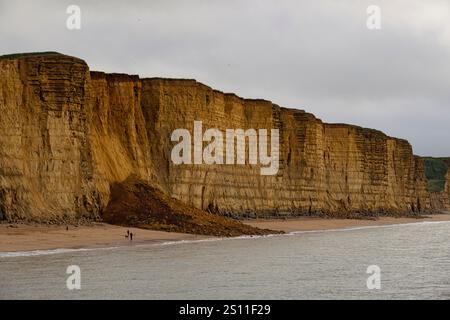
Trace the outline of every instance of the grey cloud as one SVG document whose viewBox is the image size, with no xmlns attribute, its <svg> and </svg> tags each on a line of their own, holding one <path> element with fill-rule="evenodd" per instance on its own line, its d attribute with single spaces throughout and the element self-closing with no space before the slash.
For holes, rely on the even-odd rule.
<svg viewBox="0 0 450 320">
<path fill-rule="evenodd" d="M 450 82 L 450 3 L 438 0 L 428 3 L 419 0 L 339 1 L 327 0 L 279 1 L 271 0 L 213 1 L 209 0 L 179 1 L 52 1 L 20 1 L 8 2 L 0 0 L 0 51 L 4 53 L 53 50 L 81 57 L 95 70 L 130 73 L 151 76 L 194 78 L 219 90 L 236 93 L 240 96 L 269 99 L 283 106 L 302 108 L 313 113 L 326 122 L 346 122 L 380 129 L 391 135 L 409 139 L 418 155 L 450 156 L 447 140 L 450 132 L 447 125 L 450 119 L 449 92 L 447 87 Z M 69 4 L 78 4 L 82 11 L 82 30 L 70 31 L 65 28 L 66 9 Z M 382 30 L 370 31 L 365 27 L 367 6 L 376 2 L 382 9 Z"/>
</svg>

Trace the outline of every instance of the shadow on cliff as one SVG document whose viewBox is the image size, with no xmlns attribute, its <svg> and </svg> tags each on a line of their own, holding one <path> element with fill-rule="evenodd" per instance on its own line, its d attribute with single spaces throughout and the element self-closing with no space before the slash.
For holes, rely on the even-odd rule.
<svg viewBox="0 0 450 320">
<path fill-rule="evenodd" d="M 219 236 L 260 235 L 278 233 L 280 232 L 256 228 L 228 218 L 212 214 L 188 205 L 167 195 L 160 190 L 151 186 L 147 183 L 134 176 L 130 176 L 124 182 L 111 184 L 111 191 L 110 200 L 102 215 L 103 221 L 112 224 L 124 226 L 132 226 L 147 229 L 195 234 Z"/>
</svg>

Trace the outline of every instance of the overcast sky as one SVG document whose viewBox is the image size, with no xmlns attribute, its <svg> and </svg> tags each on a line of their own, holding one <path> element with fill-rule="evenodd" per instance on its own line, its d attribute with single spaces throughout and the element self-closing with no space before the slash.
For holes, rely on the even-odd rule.
<svg viewBox="0 0 450 320">
<path fill-rule="evenodd" d="M 221 91 L 233 92 L 243 97 L 268 99 L 282 106 L 303 109 L 314 114 L 326 122 L 343 122 L 379 129 L 390 135 L 408 139 L 412 143 L 416 155 L 450 156 L 449 140 L 450 134 L 450 0 L 309 0 L 283 1 L 269 0 L 113 1 L 42 1 L 12 1 L 0 0 L 0 54 L 36 51 L 57 51 L 82 58 L 87 61 L 92 70 L 138 74 L 142 77 L 170 77 L 193 78 Z M 66 29 L 67 7 L 73 3 L 81 8 L 81 30 Z M 370 30 L 366 27 L 367 7 L 372 4 L 381 7 L 381 30 Z"/>
</svg>

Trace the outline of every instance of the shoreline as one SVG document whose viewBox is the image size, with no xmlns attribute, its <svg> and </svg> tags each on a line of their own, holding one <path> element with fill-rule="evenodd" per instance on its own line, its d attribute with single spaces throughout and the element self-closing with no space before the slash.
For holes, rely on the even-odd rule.
<svg viewBox="0 0 450 320">
<path fill-rule="evenodd" d="M 252 226 L 260 228 L 265 228 L 277 231 L 278 230 L 283 231 L 287 233 L 299 231 L 316 231 L 336 229 L 342 229 L 358 227 L 375 226 L 382 226 L 402 224 L 426 222 L 429 221 L 450 221 L 450 212 L 444 212 L 415 217 L 396 217 L 388 216 L 378 217 L 374 219 L 356 219 L 334 218 L 308 217 L 298 217 L 284 220 L 276 219 L 268 219 L 246 220 L 243 222 Z"/>
<path fill-rule="evenodd" d="M 115 247 L 122 247 L 146 244 L 155 244 L 167 242 L 186 241 L 191 241 L 216 238 L 217 237 L 198 235 L 123 227 L 104 223 L 93 223 L 89 225 L 77 226 L 69 226 L 68 232 L 65 226 L 31 225 L 23 224 L 0 224 L 0 253 L 26 252 L 44 250 L 75 249 L 89 249 Z M 288 233 L 306 231 L 319 231 L 345 229 L 372 226 L 383 226 L 434 221 L 450 221 L 450 213 L 446 212 L 417 218 L 405 217 L 380 217 L 375 220 L 355 219 L 344 219 L 305 217 L 298 217 L 284 220 L 272 219 L 246 220 L 242 222 L 251 226 L 266 229 Z M 134 234 L 133 242 L 125 237 L 128 229 Z"/>
<path fill-rule="evenodd" d="M 6 253 L 27 251 L 70 249 L 85 249 L 115 247 L 123 247 L 136 245 L 187 240 L 198 240 L 207 238 L 207 236 L 150 230 L 131 227 L 125 227 L 102 223 L 94 223 L 87 225 L 83 225 L 77 226 L 69 225 L 69 231 L 66 230 L 66 226 L 58 225 L 26 224 L 0 224 L 0 253 Z M 134 236 L 132 241 L 125 237 L 128 229 Z"/>
</svg>

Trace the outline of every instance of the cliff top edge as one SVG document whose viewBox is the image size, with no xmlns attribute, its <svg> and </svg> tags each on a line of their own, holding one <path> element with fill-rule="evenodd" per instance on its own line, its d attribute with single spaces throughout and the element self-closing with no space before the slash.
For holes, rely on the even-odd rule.
<svg viewBox="0 0 450 320">
<path fill-rule="evenodd" d="M 76 57 L 64 54 L 54 51 L 45 51 L 41 52 L 32 52 L 16 53 L 10 54 L 0 55 L 0 60 L 14 60 L 30 58 L 36 58 L 53 57 L 58 56 L 62 58 L 69 58 L 84 61 L 83 59 Z"/>
</svg>

